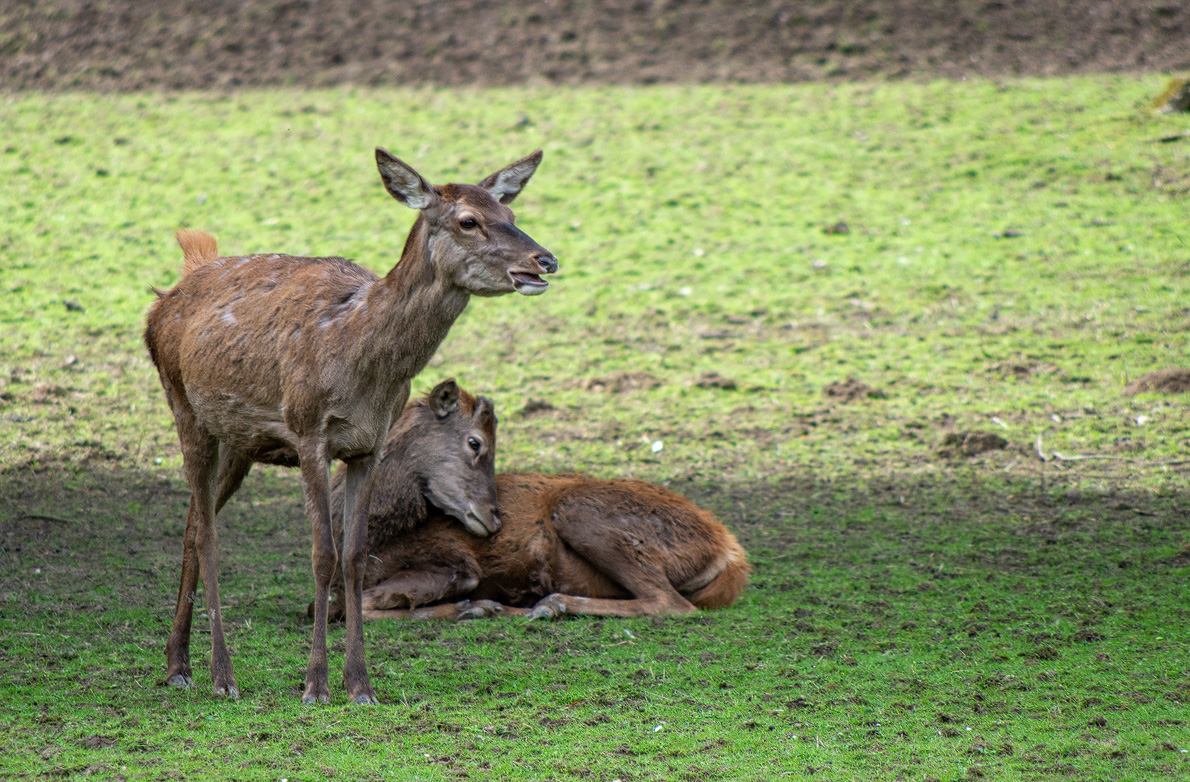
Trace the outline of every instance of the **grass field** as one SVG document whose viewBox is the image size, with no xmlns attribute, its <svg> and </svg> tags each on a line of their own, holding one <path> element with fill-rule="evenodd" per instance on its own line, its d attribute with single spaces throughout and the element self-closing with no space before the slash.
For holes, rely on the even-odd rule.
<svg viewBox="0 0 1190 782">
<path fill-rule="evenodd" d="M 1190 419 L 1184 395 L 1124 394 L 1126 382 L 1152 370 L 1189 364 L 1190 119 L 1150 112 L 1161 77 L 879 85 L 454 91 L 278 91 L 236 94 L 2 96 L 0 109 L 0 651 L 0 778 L 542 780 L 1178 779 L 1190 775 L 1190 541 L 1187 537 Z M 414 388 L 418 393 L 448 375 L 498 403 L 501 469 L 573 470 L 662 481 L 716 512 L 749 549 L 756 576 L 738 604 L 723 611 L 676 619 L 490 620 L 459 625 L 374 623 L 364 631 L 379 709 L 348 708 L 337 681 L 342 629 L 332 630 L 332 707 L 303 708 L 298 702 L 309 641 L 309 533 L 296 472 L 258 467 L 221 517 L 222 593 L 241 700 L 229 703 L 210 696 L 205 621 L 196 620 L 194 691 L 160 688 L 188 495 L 169 411 L 140 339 L 151 286 L 172 286 L 182 266 L 171 234 L 183 225 L 213 231 L 227 254 L 267 251 L 348 256 L 381 273 L 396 259 L 414 215 L 383 193 L 370 150 L 385 146 L 435 182 L 477 179 L 540 146 L 546 159 L 516 206 L 519 225 L 559 256 L 562 270 L 544 297 L 474 300 Z M 975 453 L 968 432 L 998 434 L 1007 446 Z"/>
</svg>

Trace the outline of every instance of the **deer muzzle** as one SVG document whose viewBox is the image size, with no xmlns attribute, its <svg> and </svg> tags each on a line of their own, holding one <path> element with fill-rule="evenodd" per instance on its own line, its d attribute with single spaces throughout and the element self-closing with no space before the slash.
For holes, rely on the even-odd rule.
<svg viewBox="0 0 1190 782">
<path fill-rule="evenodd" d="M 489 509 L 485 512 L 472 504 L 468 508 L 462 520 L 463 525 L 470 534 L 479 537 L 486 537 L 499 531 L 501 527 L 500 519 L 493 509 Z"/>
</svg>

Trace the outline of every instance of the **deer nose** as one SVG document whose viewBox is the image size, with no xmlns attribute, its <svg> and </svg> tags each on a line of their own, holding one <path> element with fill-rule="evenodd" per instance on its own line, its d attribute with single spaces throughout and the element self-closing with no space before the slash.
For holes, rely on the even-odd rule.
<svg viewBox="0 0 1190 782">
<path fill-rule="evenodd" d="M 535 256 L 535 259 L 542 271 L 547 274 L 556 272 L 558 269 L 558 263 L 556 258 L 550 254 L 546 253 Z"/>
</svg>

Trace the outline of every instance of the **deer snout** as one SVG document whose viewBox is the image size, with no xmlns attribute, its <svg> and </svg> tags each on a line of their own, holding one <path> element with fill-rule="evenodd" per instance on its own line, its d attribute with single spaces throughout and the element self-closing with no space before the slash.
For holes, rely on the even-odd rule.
<svg viewBox="0 0 1190 782">
<path fill-rule="evenodd" d="M 558 261 L 552 254 L 546 253 L 536 255 L 534 259 L 537 262 L 543 273 L 550 274 L 555 273 L 558 269 Z"/>
<path fill-rule="evenodd" d="M 486 537 L 499 531 L 502 526 L 495 506 L 489 506 L 485 507 L 474 504 L 470 504 L 464 516 L 461 521 L 469 533 L 478 537 Z"/>
</svg>

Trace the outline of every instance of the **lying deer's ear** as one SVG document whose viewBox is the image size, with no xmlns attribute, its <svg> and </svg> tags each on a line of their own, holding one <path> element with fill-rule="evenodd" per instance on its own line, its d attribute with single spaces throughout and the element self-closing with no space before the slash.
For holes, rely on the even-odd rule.
<svg viewBox="0 0 1190 782">
<path fill-rule="evenodd" d="M 510 204 L 518 195 L 535 171 L 542 159 L 542 150 L 538 149 L 530 155 L 515 162 L 497 172 L 490 175 L 480 182 L 479 186 L 489 191 L 492 196 L 504 204 Z"/>
<path fill-rule="evenodd" d="M 458 407 L 460 390 L 454 379 L 448 379 L 439 383 L 430 393 L 428 397 L 428 405 L 437 418 L 442 419 L 453 413 Z"/>
<path fill-rule="evenodd" d="M 396 200 L 411 208 L 424 210 L 438 195 L 425 179 L 412 168 L 380 147 L 375 150 L 377 166 L 386 189 Z"/>
<path fill-rule="evenodd" d="M 473 419 L 480 423 L 481 426 L 486 426 L 489 420 L 494 430 L 497 421 L 492 400 L 485 396 L 480 396 L 477 400 L 476 408 Z"/>
</svg>

